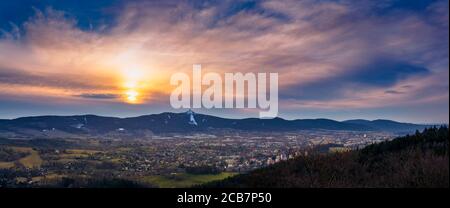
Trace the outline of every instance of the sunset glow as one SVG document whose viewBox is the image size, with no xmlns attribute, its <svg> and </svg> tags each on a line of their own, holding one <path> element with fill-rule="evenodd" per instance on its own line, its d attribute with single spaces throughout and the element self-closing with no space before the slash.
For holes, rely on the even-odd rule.
<svg viewBox="0 0 450 208">
<path fill-rule="evenodd" d="M 22 13 L 10 15 L 21 19 L 2 19 L 0 41 L 0 117 L 18 117 L 38 103 L 42 109 L 35 113 L 51 114 L 55 108 L 61 112 L 94 113 L 79 104 L 95 106 L 107 113 L 143 114 L 154 109 L 170 112 L 169 96 L 173 88 L 169 84 L 170 76 L 177 72 L 189 73 L 193 64 L 202 64 L 205 73 L 214 72 L 221 74 L 228 72 L 275 72 L 279 74 L 280 116 L 286 118 L 309 117 L 324 117 L 337 119 L 360 118 L 376 119 L 378 114 L 389 112 L 393 119 L 405 121 L 448 122 L 449 75 L 448 48 L 448 1 L 440 0 L 415 7 L 389 6 L 364 1 L 358 4 L 348 4 L 338 1 L 320 1 L 267 0 L 248 3 L 241 2 L 217 4 L 123 1 L 97 6 L 98 11 L 109 11 L 86 15 L 81 15 L 63 6 L 55 7 L 48 5 L 24 5 Z M 237 110 L 229 114 L 233 117 L 251 117 L 256 115 Z M 427 109 L 427 115 L 432 115 L 425 121 L 421 109 Z M 67 103 L 56 108 L 48 104 Z M 8 9 L 3 9 L 0 13 L 8 15 Z"/>
<path fill-rule="evenodd" d="M 139 93 L 133 89 L 131 89 L 127 91 L 126 94 L 126 100 L 129 104 L 130 103 L 134 104 L 138 102 L 138 97 Z"/>
<path fill-rule="evenodd" d="M 92 200 L 98 198 L 100 203 L 122 201 L 128 206 L 140 199 L 150 206 L 157 204 L 179 207 L 280 207 L 277 203 L 301 205 L 323 201 L 335 206 L 360 197 L 352 193 L 329 192 L 332 198 L 317 192 L 309 194 L 307 189 L 383 189 L 438 188 L 449 188 L 449 32 L 449 0 L 13 0 L 0 0 L 0 189 L 36 204 L 36 200 L 19 193 L 28 189 L 51 189 L 68 196 L 67 202 Z M 415 197 L 404 198 L 392 193 L 387 198 L 398 199 L 399 203 L 422 201 L 426 204 L 447 198 L 434 195 L 428 200 L 420 190 Z M 76 197 L 57 189 L 95 189 L 103 190 L 87 193 L 87 197 Z M 120 189 L 117 197 L 98 197 L 106 189 Z M 384 198 L 361 192 L 370 202 L 376 200 L 385 205 Z M 47 204 L 52 201 L 53 193 L 41 197 L 29 193 Z M 135 188 L 140 190 L 131 192 L 133 199 L 126 198 L 125 193 Z"/>
</svg>

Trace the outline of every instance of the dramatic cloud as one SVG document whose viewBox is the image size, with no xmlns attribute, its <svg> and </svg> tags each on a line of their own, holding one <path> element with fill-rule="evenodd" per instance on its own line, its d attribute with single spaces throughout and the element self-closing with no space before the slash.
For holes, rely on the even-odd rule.
<svg viewBox="0 0 450 208">
<path fill-rule="evenodd" d="M 80 14 L 58 5 L 48 5 L 46 9 L 36 7 L 33 15 L 23 22 L 11 22 L 0 40 L 0 94 L 4 95 L 2 101 L 14 97 L 26 97 L 32 95 L 43 99 L 52 98 L 91 102 L 95 100 L 113 100 L 121 107 L 129 90 L 135 90 L 143 101 L 139 104 L 149 107 L 166 103 L 171 89 L 168 81 L 171 73 L 183 71 L 189 73 L 193 64 L 202 63 L 204 71 L 225 72 L 278 72 L 280 76 L 281 115 L 301 116 L 301 111 L 310 110 L 331 109 L 344 112 L 348 109 L 372 109 L 404 106 L 405 111 L 410 106 L 440 105 L 430 120 L 448 121 L 448 117 L 439 112 L 448 112 L 448 12 L 448 1 L 430 1 L 425 4 L 405 3 L 396 0 L 370 1 L 267 0 L 261 1 L 136 1 L 121 2 L 109 5 L 100 3 L 95 10 Z M 92 16 L 92 22 L 87 21 L 85 16 Z"/>
<path fill-rule="evenodd" d="M 115 99 L 120 97 L 120 95 L 114 94 L 95 94 L 83 93 L 85 94 L 75 95 L 76 96 L 84 98 L 99 99 Z"/>
</svg>

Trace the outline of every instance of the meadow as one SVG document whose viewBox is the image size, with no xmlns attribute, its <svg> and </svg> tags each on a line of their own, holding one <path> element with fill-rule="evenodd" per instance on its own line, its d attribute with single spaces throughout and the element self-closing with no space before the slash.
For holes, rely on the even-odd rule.
<svg viewBox="0 0 450 208">
<path fill-rule="evenodd" d="M 151 184 L 160 188 L 184 188 L 202 184 L 210 182 L 222 180 L 233 176 L 237 173 L 223 172 L 218 174 L 190 174 L 184 173 L 174 174 L 170 176 L 146 176 L 141 179 L 142 182 Z"/>
</svg>

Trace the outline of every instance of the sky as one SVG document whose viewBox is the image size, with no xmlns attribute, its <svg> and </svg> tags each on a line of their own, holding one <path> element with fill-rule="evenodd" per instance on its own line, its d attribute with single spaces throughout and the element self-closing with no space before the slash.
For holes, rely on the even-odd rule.
<svg viewBox="0 0 450 208">
<path fill-rule="evenodd" d="M 193 64 L 201 64 L 204 72 L 275 72 L 279 74 L 279 116 L 288 119 L 311 118 L 326 118 L 338 120 L 357 119 L 387 119 L 418 123 L 449 123 L 449 0 L 301 0 L 231 1 L 224 0 L 190 1 L 138 1 L 100 0 L 96 1 L 18 0 L 14 1 L 0 1 L 0 118 L 14 118 L 22 116 L 92 114 L 124 117 L 165 112 L 181 112 L 170 107 L 169 96 L 174 87 L 169 82 L 171 75 L 177 72 L 191 73 Z M 257 117 L 257 111 L 245 109 L 197 109 L 196 112 L 232 118 Z"/>
</svg>

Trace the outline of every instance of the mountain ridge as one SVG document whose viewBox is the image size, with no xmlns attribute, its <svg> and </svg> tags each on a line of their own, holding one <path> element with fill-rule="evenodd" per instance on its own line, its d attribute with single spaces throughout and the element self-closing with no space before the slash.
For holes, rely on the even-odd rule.
<svg viewBox="0 0 450 208">
<path fill-rule="evenodd" d="M 37 134 L 37 132 L 58 132 L 62 134 L 73 134 L 77 135 L 90 134 L 105 134 L 113 132 L 141 132 L 145 131 L 157 134 L 164 133 L 206 132 L 216 129 L 230 129 L 248 131 L 286 131 L 309 130 L 337 130 L 360 131 L 384 131 L 400 133 L 411 132 L 429 127 L 431 125 L 424 125 L 398 122 L 390 120 L 383 120 L 379 119 L 373 121 L 358 119 L 343 121 L 337 121 L 330 119 L 321 118 L 315 119 L 300 119 L 288 120 L 278 117 L 271 119 L 247 118 L 238 119 L 226 118 L 203 114 L 198 114 L 191 111 L 182 113 L 162 112 L 162 113 L 123 118 L 107 116 L 100 116 L 92 114 L 81 115 L 61 116 L 55 115 L 22 117 L 14 119 L 4 119 L 0 120 L 0 135 L 9 133 L 14 134 L 24 134 L 24 132 L 32 132 L 29 134 Z M 195 122 L 191 122 L 193 118 Z"/>
</svg>

